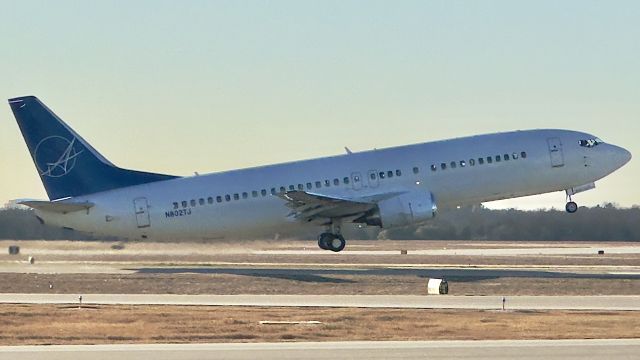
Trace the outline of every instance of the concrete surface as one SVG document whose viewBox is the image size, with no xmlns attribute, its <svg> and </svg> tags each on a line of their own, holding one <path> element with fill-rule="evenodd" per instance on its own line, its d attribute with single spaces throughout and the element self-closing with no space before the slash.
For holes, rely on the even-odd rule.
<svg viewBox="0 0 640 360">
<path fill-rule="evenodd" d="M 103 360 L 117 358 L 147 360 L 159 360 L 228 359 L 232 360 L 249 359 L 273 360 L 292 359 L 310 359 L 314 360 L 335 359 L 517 359 L 637 359 L 640 352 L 640 339 L 605 339 L 601 340 L 514 340 L 470 341 L 421 341 L 399 342 L 371 342 L 367 341 L 341 342 L 259 343 L 184 344 L 86 345 L 64 346 L 10 346 L 0 347 L 0 359 L 23 360 L 37 360 L 82 359 Z"/>
<path fill-rule="evenodd" d="M 344 307 L 377 308 L 472 309 L 488 310 L 502 308 L 502 296 L 496 296 L 400 295 L 181 295 L 163 294 L 0 294 L 0 303 L 49 304 L 77 304 L 81 295 L 83 304 L 123 304 L 138 305 L 149 304 L 182 305 L 235 306 L 292 307 Z M 506 309 L 511 310 L 640 310 L 640 296 L 507 296 L 505 300 Z"/>
</svg>

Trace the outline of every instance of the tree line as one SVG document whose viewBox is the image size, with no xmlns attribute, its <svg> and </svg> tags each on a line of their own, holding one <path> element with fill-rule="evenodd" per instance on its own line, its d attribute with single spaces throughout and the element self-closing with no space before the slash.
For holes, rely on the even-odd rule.
<svg viewBox="0 0 640 360">
<path fill-rule="evenodd" d="M 349 239 L 446 240 L 499 240 L 522 241 L 640 241 L 640 207 L 620 208 L 612 204 L 606 204 L 595 207 L 581 207 L 577 213 L 571 214 L 558 210 L 548 210 L 526 211 L 512 209 L 502 210 L 492 210 L 479 205 L 441 212 L 433 220 L 419 225 L 383 230 L 371 227 L 344 227 L 345 237 Z M 0 239 L 30 239 L 103 240 L 117 240 L 113 237 L 107 238 L 41 224 L 32 210 L 12 209 L 0 210 Z M 303 234 L 283 234 L 284 236 L 311 239 L 316 236 L 315 230 L 311 230 Z M 263 234 L 268 238 L 274 234 Z"/>
</svg>

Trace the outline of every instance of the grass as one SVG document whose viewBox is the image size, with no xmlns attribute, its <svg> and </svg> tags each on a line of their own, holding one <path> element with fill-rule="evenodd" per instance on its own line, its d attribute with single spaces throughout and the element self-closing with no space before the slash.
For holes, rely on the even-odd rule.
<svg viewBox="0 0 640 360">
<path fill-rule="evenodd" d="M 640 312 L 586 312 L 574 311 L 516 312 L 402 309 L 250 308 L 238 307 L 176 306 L 101 306 L 92 309 L 63 307 L 54 305 L 9 305 L 0 305 L 0 345 L 57 344 L 156 343 L 316 341 L 364 340 L 525 339 L 618 338 L 640 338 Z M 259 325 L 260 320 L 283 320 L 300 321 L 315 320 L 323 323 L 319 325 Z"/>
</svg>

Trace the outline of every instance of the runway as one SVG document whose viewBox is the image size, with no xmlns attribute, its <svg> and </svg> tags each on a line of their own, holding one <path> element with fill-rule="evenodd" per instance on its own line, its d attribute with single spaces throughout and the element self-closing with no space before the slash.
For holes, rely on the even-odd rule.
<svg viewBox="0 0 640 360">
<path fill-rule="evenodd" d="M 526 256 L 549 255 L 591 255 L 598 254 L 598 251 L 604 251 L 605 254 L 640 254 L 640 246 L 580 246 L 558 247 L 544 246 L 546 247 L 493 248 L 470 248 L 440 249 L 408 250 L 406 254 L 417 255 L 444 256 L 458 255 L 459 256 Z M 310 250 L 264 250 L 252 251 L 252 254 L 261 255 L 302 255 L 323 254 L 323 250 L 315 249 Z M 342 256 L 349 255 L 396 255 L 400 252 L 389 250 L 347 250 L 340 253 Z"/>
<path fill-rule="evenodd" d="M 104 360 L 116 358 L 133 358 L 143 360 L 190 360 L 210 358 L 235 360 L 250 359 L 311 359 L 315 360 L 334 359 L 426 359 L 552 359 L 635 359 L 640 351 L 640 339 L 604 339 L 602 340 L 505 340 L 465 341 L 441 341 L 375 342 L 365 341 L 341 342 L 256 343 L 184 344 L 87 345 L 65 346 L 10 346 L 0 347 L 0 359 L 23 360 L 36 360 L 81 359 Z"/>
<path fill-rule="evenodd" d="M 426 296 L 416 295 L 184 295 L 162 294 L 0 294 L 0 303 L 41 304 L 79 304 L 79 295 L 82 295 L 82 304 L 103 305 L 187 305 L 285 307 L 341 307 L 364 308 L 393 308 L 494 310 L 502 308 L 502 296 L 459 296 L 437 295 Z M 640 296 L 505 296 L 505 308 L 511 310 L 590 310 L 617 311 L 640 310 Z"/>
</svg>

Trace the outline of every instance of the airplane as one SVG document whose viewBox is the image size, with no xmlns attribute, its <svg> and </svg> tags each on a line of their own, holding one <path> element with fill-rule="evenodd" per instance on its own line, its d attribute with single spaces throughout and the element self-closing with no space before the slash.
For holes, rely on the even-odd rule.
<svg viewBox="0 0 640 360">
<path fill-rule="evenodd" d="M 595 188 L 595 182 L 626 164 L 632 157 L 629 151 L 583 132 L 554 129 L 545 129 L 504 132 L 358 152 L 349 151 L 342 155 L 186 177 L 123 169 L 110 162 L 33 95 L 8 100 L 50 200 L 25 200 L 20 203 L 33 208 L 41 223 L 98 234 L 134 239 L 215 239 L 318 228 L 318 247 L 338 253 L 345 248 L 346 242 L 341 230 L 344 224 L 390 228 L 422 223 L 435 217 L 438 210 L 498 200 L 565 190 L 567 213 L 575 213 L 579 207 L 571 198 L 575 194 Z"/>
</svg>

